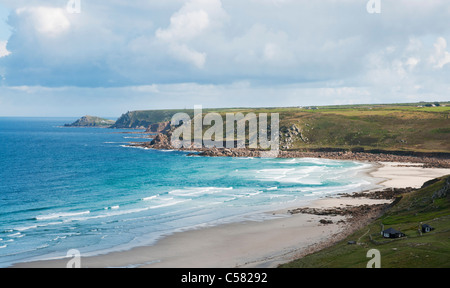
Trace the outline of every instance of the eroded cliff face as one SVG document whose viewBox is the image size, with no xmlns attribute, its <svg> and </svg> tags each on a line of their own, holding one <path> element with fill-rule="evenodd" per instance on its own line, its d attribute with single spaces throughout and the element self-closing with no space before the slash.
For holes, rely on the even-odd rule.
<svg viewBox="0 0 450 288">
<path fill-rule="evenodd" d="M 138 112 L 134 111 L 135 112 L 128 112 L 122 115 L 115 123 L 111 128 L 122 129 L 146 129 L 155 122 L 150 121 L 150 120 L 145 119 L 147 118 L 140 116 Z"/>
<path fill-rule="evenodd" d="M 163 122 L 150 125 L 151 126 L 147 128 L 146 132 L 151 133 L 167 133 L 170 129 L 170 121 L 165 121 L 167 122 Z"/>
<path fill-rule="evenodd" d="M 304 143 L 308 143 L 309 141 L 308 137 L 305 134 L 303 130 L 299 124 L 298 123 L 296 124 L 291 124 L 293 125 L 288 128 L 289 127 L 282 127 L 281 130 L 281 143 L 280 145 L 282 149 L 291 149 L 294 145 L 294 143 L 300 140 Z"/>
</svg>

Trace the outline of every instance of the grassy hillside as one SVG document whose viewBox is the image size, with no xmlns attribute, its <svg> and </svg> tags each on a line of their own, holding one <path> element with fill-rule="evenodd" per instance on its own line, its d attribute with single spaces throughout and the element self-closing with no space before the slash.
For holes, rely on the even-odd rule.
<svg viewBox="0 0 450 288">
<path fill-rule="evenodd" d="M 256 113 L 280 113 L 281 149 L 286 150 L 328 148 L 349 150 L 356 148 L 370 150 L 378 149 L 385 150 L 429 152 L 450 152 L 450 101 L 434 107 L 427 103 L 405 104 L 336 106 L 296 108 L 264 108 L 204 109 L 203 113 L 216 112 L 222 115 L 225 120 L 225 113 L 233 113 L 242 112 L 244 115 L 251 112 Z M 125 113 L 116 123 L 115 128 L 127 128 L 146 127 L 159 122 L 169 121 L 175 113 L 185 112 L 193 116 L 193 110 L 156 110 L 154 111 L 137 111 Z M 204 126 L 205 131 L 210 127 Z"/>
<path fill-rule="evenodd" d="M 378 249 L 381 254 L 381 268 L 431 268 L 435 267 L 444 268 L 450 268 L 450 176 L 440 178 L 437 182 L 415 192 L 403 196 L 400 202 L 389 210 L 384 216 L 350 236 L 341 242 L 334 246 L 292 262 L 281 266 L 287 268 L 325 267 L 330 268 L 365 268 L 370 259 L 365 256 L 370 249 Z M 380 233 L 382 226 L 386 229 L 391 227 L 405 233 L 407 237 L 393 240 L 384 239 Z M 429 233 L 420 234 L 417 229 L 422 222 L 432 226 L 436 229 Z M 348 245 L 348 241 L 357 241 L 359 245 Z"/>
<path fill-rule="evenodd" d="M 324 147 L 349 149 L 353 147 L 361 147 L 367 149 L 373 149 L 446 152 L 450 151 L 450 122 L 449 118 L 450 107 L 424 107 L 384 105 L 382 106 L 360 106 L 353 108 L 327 108 L 314 110 L 291 112 L 284 115 L 281 127 L 287 128 L 292 122 L 300 129 L 304 140 L 296 139 L 290 148 L 319 148 Z"/>
</svg>

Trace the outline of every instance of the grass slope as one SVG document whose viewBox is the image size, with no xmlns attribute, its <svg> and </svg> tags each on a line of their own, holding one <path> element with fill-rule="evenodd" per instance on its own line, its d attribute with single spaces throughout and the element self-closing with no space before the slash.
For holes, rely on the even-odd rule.
<svg viewBox="0 0 450 288">
<path fill-rule="evenodd" d="M 403 196 L 400 202 L 389 210 L 384 216 L 350 236 L 336 245 L 292 262 L 281 266 L 283 268 L 365 268 L 370 259 L 365 256 L 370 249 L 378 249 L 381 254 L 381 268 L 450 268 L 450 176 L 440 178 L 437 182 L 415 192 Z M 384 239 L 381 235 L 381 226 L 386 229 L 391 227 L 404 233 L 408 237 L 392 240 Z M 434 227 L 434 231 L 422 235 L 417 231 L 421 223 L 426 223 Z M 438 191 L 443 192 L 445 188 L 446 195 L 442 197 L 433 199 L 433 195 Z M 348 241 L 358 241 L 359 245 L 347 245 Z"/>
<path fill-rule="evenodd" d="M 350 149 L 354 147 L 361 147 L 367 150 L 375 149 L 432 152 L 450 152 L 450 135 L 449 131 L 450 123 L 449 117 L 450 107 L 433 107 L 395 106 L 386 106 L 322 109 L 307 111 L 299 111 L 295 113 L 287 113 L 283 119 L 282 127 L 294 123 L 300 128 L 306 141 L 295 140 L 292 148 L 337 148 Z"/>
</svg>

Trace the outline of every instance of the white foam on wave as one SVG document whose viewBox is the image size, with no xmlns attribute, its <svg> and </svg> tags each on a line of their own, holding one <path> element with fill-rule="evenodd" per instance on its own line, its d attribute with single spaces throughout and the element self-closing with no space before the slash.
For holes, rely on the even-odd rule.
<svg viewBox="0 0 450 288">
<path fill-rule="evenodd" d="M 254 192 L 251 192 L 246 194 L 244 197 L 249 198 L 253 197 L 254 196 L 259 195 L 263 193 L 262 191 L 258 191 Z"/>
<path fill-rule="evenodd" d="M 269 199 L 271 200 L 275 199 L 282 198 L 290 197 L 290 195 L 280 194 L 270 194 Z"/>
<path fill-rule="evenodd" d="M 120 145 L 120 147 L 127 148 L 139 149 L 146 150 L 151 150 L 151 148 L 137 146 L 125 145 Z"/>
<path fill-rule="evenodd" d="M 140 199 L 143 201 L 149 201 L 157 198 L 158 196 L 159 198 L 159 195 L 155 195 L 153 196 L 147 197 Z"/>
<path fill-rule="evenodd" d="M 67 237 L 67 235 L 63 236 L 58 236 L 51 241 L 56 241 L 64 239 L 68 238 Z"/>
<path fill-rule="evenodd" d="M 96 219 L 106 218 L 111 217 L 118 216 L 146 211 L 149 209 L 145 207 L 143 208 L 139 208 L 123 210 L 118 210 L 116 209 L 115 211 L 102 214 L 95 215 L 87 217 L 81 217 L 68 219 L 63 222 L 82 221 L 84 221 Z M 113 211 L 111 210 L 106 210 L 109 211 Z"/>
<path fill-rule="evenodd" d="M 48 248 L 50 245 L 47 243 L 44 244 L 36 248 L 37 250 L 42 249 Z"/>
<path fill-rule="evenodd" d="M 273 169 L 268 169 L 258 170 L 256 174 L 256 178 L 263 181 L 276 181 L 282 183 L 294 183 L 308 185 L 322 185 L 321 175 L 326 172 L 323 167 L 317 166 L 301 166 L 303 167 L 286 169 L 287 168 Z"/>
<path fill-rule="evenodd" d="M 68 223 L 74 221 L 85 221 L 89 220 L 107 218 L 112 217 L 123 216 L 123 215 L 139 213 L 147 211 L 154 209 L 172 206 L 177 204 L 191 200 L 189 199 L 177 200 L 171 197 L 167 198 L 160 199 L 161 203 L 153 203 L 153 206 L 148 206 L 136 208 L 121 210 L 119 206 L 114 206 L 109 209 L 105 209 L 102 211 L 109 211 L 106 213 L 102 213 L 95 215 L 90 214 L 90 216 L 84 217 L 74 217 L 64 220 L 64 223 Z"/>
<path fill-rule="evenodd" d="M 276 162 L 276 163 L 281 164 L 295 164 L 299 163 L 304 162 L 302 159 L 298 158 L 293 158 L 291 159 L 281 159 L 281 160 Z"/>
<path fill-rule="evenodd" d="M 257 170 L 256 173 L 256 177 L 261 180 L 279 180 L 285 178 L 288 173 L 296 170 L 294 169 L 296 168 L 285 169 L 279 168 L 281 169 L 267 169 Z"/>
<path fill-rule="evenodd" d="M 32 226 L 18 227 L 14 228 L 15 231 L 17 231 L 21 232 L 26 231 L 32 229 L 34 229 L 38 227 L 38 225 L 30 225 Z"/>
<path fill-rule="evenodd" d="M 224 188 L 216 187 L 192 187 L 190 188 L 178 189 L 170 191 L 169 194 L 177 196 L 196 196 L 209 195 L 223 192 L 224 191 L 228 191 L 233 190 L 233 187 Z"/>
<path fill-rule="evenodd" d="M 7 237 L 14 238 L 21 238 L 25 236 L 26 235 L 19 232 L 13 234 L 7 235 Z"/>
<path fill-rule="evenodd" d="M 83 211 L 81 212 L 67 212 L 53 213 L 45 215 L 40 215 L 35 217 L 35 220 L 41 221 L 44 220 L 48 220 L 62 218 L 73 217 L 85 215 L 92 213 L 89 211 Z"/>
<path fill-rule="evenodd" d="M 151 209 L 155 209 L 167 207 L 172 206 L 189 201 L 193 200 L 191 199 L 187 199 L 189 200 L 183 200 L 175 201 L 163 204 L 152 206 L 147 208 Z"/>
</svg>

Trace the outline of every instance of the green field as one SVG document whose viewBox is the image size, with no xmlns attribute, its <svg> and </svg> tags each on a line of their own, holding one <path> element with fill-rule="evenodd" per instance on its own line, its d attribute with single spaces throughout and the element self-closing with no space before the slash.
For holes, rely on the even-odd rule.
<svg viewBox="0 0 450 288">
<path fill-rule="evenodd" d="M 386 213 L 382 217 L 371 224 L 359 230 L 336 245 L 287 264 L 280 266 L 284 268 L 365 268 L 369 260 L 366 254 L 371 249 L 378 249 L 381 254 L 381 268 L 450 268 L 450 175 L 442 178 L 437 182 L 427 187 L 403 196 L 400 202 Z M 406 234 L 406 238 L 392 239 L 386 239 L 381 236 L 381 226 L 386 229 L 391 227 Z M 431 232 L 420 234 L 418 228 L 421 223 L 427 223 L 436 229 Z M 438 191 L 444 192 L 442 196 L 434 199 L 433 196 Z M 349 245 L 347 241 L 357 241 L 359 245 Z"/>
<path fill-rule="evenodd" d="M 437 105 L 429 103 L 395 104 L 377 105 L 351 105 L 343 106 L 268 108 L 203 109 L 203 113 L 215 112 L 221 114 L 225 120 L 225 113 L 268 113 L 280 113 L 281 150 L 306 150 L 327 148 L 351 150 L 355 148 L 369 150 L 411 151 L 422 152 L 450 152 L 450 102 L 442 102 Z M 114 128 L 128 128 L 147 127 L 155 123 L 169 121 L 175 113 L 184 112 L 193 115 L 193 109 L 189 110 L 161 110 L 128 112 L 118 119 Z M 290 130 L 294 125 L 300 130 L 300 134 L 294 135 L 290 134 Z M 204 132 L 210 127 L 205 126 Z"/>
</svg>

